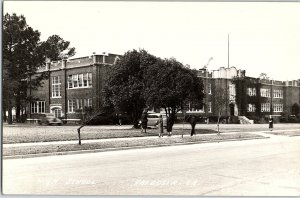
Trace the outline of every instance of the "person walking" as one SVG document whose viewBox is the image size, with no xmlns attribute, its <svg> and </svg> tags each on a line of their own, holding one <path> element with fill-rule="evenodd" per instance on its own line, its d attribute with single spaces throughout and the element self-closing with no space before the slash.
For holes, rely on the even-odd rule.
<svg viewBox="0 0 300 198">
<path fill-rule="evenodd" d="M 274 121 L 271 115 L 270 114 L 269 121 L 269 128 L 271 132 L 273 129 L 273 125 Z"/>
<path fill-rule="evenodd" d="M 142 129 L 141 133 L 144 133 L 142 132 L 146 133 L 148 119 L 147 118 L 148 115 L 147 114 L 148 109 L 146 107 L 143 111 L 141 118 L 141 123 Z"/>
<path fill-rule="evenodd" d="M 194 115 L 190 115 L 187 120 L 191 125 L 192 129 L 191 130 L 191 136 L 195 135 L 195 131 L 196 121 L 196 117 Z"/>
<path fill-rule="evenodd" d="M 163 137 L 163 119 L 161 114 L 159 117 L 158 123 L 159 129 L 159 137 Z"/>
<path fill-rule="evenodd" d="M 118 122 L 121 127 L 122 125 L 122 114 L 119 114 L 118 118 Z"/>
</svg>

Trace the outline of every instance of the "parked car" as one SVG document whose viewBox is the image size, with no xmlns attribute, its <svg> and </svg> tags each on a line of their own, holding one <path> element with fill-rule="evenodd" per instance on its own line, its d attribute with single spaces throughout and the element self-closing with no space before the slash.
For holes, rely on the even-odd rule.
<svg viewBox="0 0 300 198">
<path fill-rule="evenodd" d="M 42 114 L 40 119 L 38 123 L 41 125 L 43 124 L 50 125 L 54 124 L 58 125 L 62 125 L 63 123 L 63 122 L 60 118 L 56 118 L 54 114 L 52 113 L 45 113 L 47 114 Z"/>
<path fill-rule="evenodd" d="M 165 114 L 155 113 L 149 113 L 147 117 L 148 121 L 147 123 L 147 127 L 152 127 L 156 128 L 158 127 L 158 123 L 159 121 L 160 115 L 162 115 L 163 121 L 163 126 L 166 127 L 167 125 L 167 118 Z"/>
</svg>

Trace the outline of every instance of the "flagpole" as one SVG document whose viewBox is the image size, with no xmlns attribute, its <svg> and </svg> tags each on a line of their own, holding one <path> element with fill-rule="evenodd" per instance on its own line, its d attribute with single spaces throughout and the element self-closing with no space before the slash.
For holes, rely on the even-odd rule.
<svg viewBox="0 0 300 198">
<path fill-rule="evenodd" d="M 228 69 L 229 67 L 229 33 L 228 35 Z"/>
</svg>

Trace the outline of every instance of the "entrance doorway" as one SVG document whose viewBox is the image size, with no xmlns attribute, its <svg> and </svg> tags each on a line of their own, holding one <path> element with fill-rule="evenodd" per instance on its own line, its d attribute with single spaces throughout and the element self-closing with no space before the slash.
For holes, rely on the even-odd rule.
<svg viewBox="0 0 300 198">
<path fill-rule="evenodd" d="M 229 104 L 230 110 L 230 116 L 234 116 L 234 106 L 236 106 L 232 103 Z"/>
<path fill-rule="evenodd" d="M 52 111 L 52 113 L 54 113 L 56 118 L 62 117 L 62 112 L 61 108 L 55 107 L 57 108 L 53 108 Z"/>
</svg>

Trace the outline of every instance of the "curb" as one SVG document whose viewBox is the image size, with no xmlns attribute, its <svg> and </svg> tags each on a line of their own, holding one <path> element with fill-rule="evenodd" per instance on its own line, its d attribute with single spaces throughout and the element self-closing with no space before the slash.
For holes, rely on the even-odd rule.
<svg viewBox="0 0 300 198">
<path fill-rule="evenodd" d="M 153 148 L 158 147 L 173 146 L 177 146 L 193 144 L 212 143 L 226 142 L 235 141 L 254 140 L 257 139 L 267 139 L 271 137 L 256 137 L 254 138 L 249 138 L 233 139 L 229 139 L 217 141 L 216 140 L 208 141 L 189 142 L 183 143 L 164 144 L 156 145 L 136 146 L 127 147 L 111 148 L 88 150 L 68 151 L 62 152 L 44 153 L 34 154 L 22 155 L 6 156 L 2 156 L 2 159 L 20 159 L 38 157 L 54 156 L 65 155 L 79 154 L 92 153 L 100 152 L 113 151 L 129 150 L 136 149 Z"/>
</svg>

